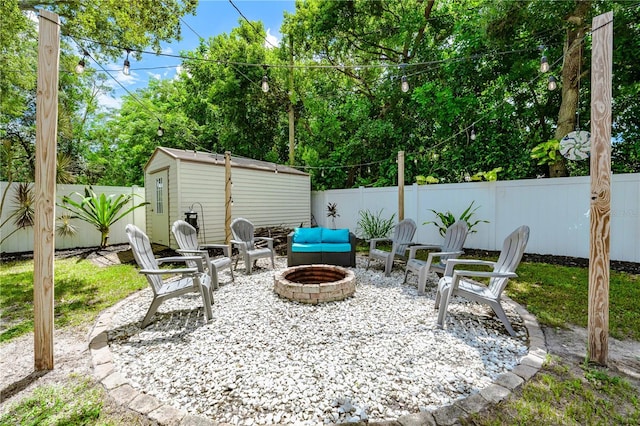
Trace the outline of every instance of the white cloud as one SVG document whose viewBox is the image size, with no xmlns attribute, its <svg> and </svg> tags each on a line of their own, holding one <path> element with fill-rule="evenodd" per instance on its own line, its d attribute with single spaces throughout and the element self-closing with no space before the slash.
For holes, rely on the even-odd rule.
<svg viewBox="0 0 640 426">
<path fill-rule="evenodd" d="M 122 98 L 115 98 L 108 94 L 100 94 L 98 97 L 98 104 L 100 108 L 104 110 L 111 109 L 120 109 L 122 105 Z"/>
<path fill-rule="evenodd" d="M 147 72 L 147 73 L 151 78 L 155 78 L 156 80 L 160 80 L 161 78 L 161 74 L 157 73 Z"/>
<path fill-rule="evenodd" d="M 267 48 L 272 48 L 279 45 L 279 41 L 278 38 L 270 33 L 270 28 L 268 28 L 266 32 L 265 42 L 264 46 Z"/>
<path fill-rule="evenodd" d="M 162 48 L 162 53 L 165 54 L 173 54 L 174 51 L 173 50 L 170 46 L 167 46 Z"/>
<path fill-rule="evenodd" d="M 28 19 L 29 19 L 37 24 L 39 24 L 39 18 L 38 14 L 34 11 L 26 11 L 24 12 Z"/>
</svg>

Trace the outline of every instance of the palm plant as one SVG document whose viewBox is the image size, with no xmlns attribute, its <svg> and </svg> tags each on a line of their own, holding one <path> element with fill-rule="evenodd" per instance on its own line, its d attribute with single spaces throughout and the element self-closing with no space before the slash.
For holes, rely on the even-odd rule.
<svg viewBox="0 0 640 426">
<path fill-rule="evenodd" d="M 24 229 L 33 226 L 34 222 L 34 208 L 35 200 L 32 186 L 27 183 L 19 183 L 16 188 L 13 200 L 16 207 L 11 213 L 0 225 L 0 229 L 9 221 L 13 219 L 16 226 L 9 234 L 3 236 L 3 237 L 0 241 L 1 244 L 3 242 L 20 229 Z M 8 191 L 10 185 L 6 186 Z"/>
<path fill-rule="evenodd" d="M 78 218 L 87 222 L 94 226 L 101 234 L 100 248 L 106 247 L 110 229 L 110 226 L 135 209 L 148 204 L 148 202 L 143 202 L 137 205 L 132 206 L 122 211 L 134 196 L 130 194 L 121 194 L 116 197 L 114 193 L 108 196 L 103 193 L 98 196 L 91 187 L 85 187 L 85 193 L 83 197 L 78 191 L 62 198 L 62 206 L 74 214 L 73 218 Z M 70 197 L 74 195 L 81 197 L 79 202 Z"/>
<path fill-rule="evenodd" d="M 430 221 L 422 223 L 424 224 L 434 224 L 439 230 L 440 235 L 444 237 L 448 228 L 456 222 L 457 220 L 454 214 L 449 211 L 445 212 L 439 212 L 432 209 L 428 209 L 434 213 L 439 221 Z M 473 228 L 480 223 L 489 223 L 489 221 L 480 219 L 471 222 L 471 218 L 480 207 L 480 205 L 472 209 L 475 201 L 472 201 L 470 205 L 461 213 L 459 220 L 464 220 L 468 224 L 469 233 L 473 233 L 477 231 Z"/>
</svg>

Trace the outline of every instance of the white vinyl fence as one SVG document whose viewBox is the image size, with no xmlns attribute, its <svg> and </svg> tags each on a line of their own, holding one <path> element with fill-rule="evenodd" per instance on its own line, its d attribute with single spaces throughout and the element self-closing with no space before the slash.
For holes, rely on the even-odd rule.
<svg viewBox="0 0 640 426">
<path fill-rule="evenodd" d="M 55 249 L 91 247 L 100 246 L 100 232 L 93 226 L 79 219 L 74 219 L 70 222 L 78 229 L 76 235 L 68 237 L 55 236 Z M 145 208 L 137 208 L 111 226 L 108 242 L 110 244 L 120 244 L 128 242 L 125 232 L 125 226 L 130 222 L 145 230 Z M 34 237 L 33 228 L 26 228 L 17 231 L 3 242 L 0 247 L 0 252 L 5 253 L 27 252 L 33 251 Z M 0 219 L 0 223 L 4 224 L 0 229 L 0 241 L 16 228 L 13 219 L 6 220 L 16 208 L 14 200 L 17 183 L 13 183 L 7 194 Z M 107 195 L 134 194 L 132 201 L 121 211 L 124 211 L 131 206 L 145 201 L 143 187 L 120 187 L 92 186 L 97 195 L 103 193 Z M 57 204 L 61 204 L 63 196 L 77 192 L 84 194 L 85 185 L 64 185 L 58 184 L 56 192 Z M 65 209 L 56 206 L 55 218 L 65 213 L 70 213 Z M 0 194 L 3 194 L 7 186 L 7 182 L 0 182 Z M 74 196 L 74 200 L 80 200 L 79 196 Z M 56 219 L 56 226 L 60 223 Z"/>
<path fill-rule="evenodd" d="M 590 177 L 564 178 L 426 185 L 405 187 L 404 207 L 405 217 L 416 221 L 418 228 L 415 240 L 419 242 L 437 244 L 442 240 L 435 225 L 423 223 L 437 219 L 430 209 L 440 212 L 450 211 L 457 217 L 473 200 L 478 208 L 472 219 L 485 219 L 490 223 L 481 223 L 474 227 L 477 231 L 468 237 L 465 247 L 477 249 L 500 250 L 505 237 L 518 226 L 525 224 L 532 230 L 526 252 L 588 258 L 590 233 Z M 319 226 L 333 227 L 333 223 L 327 215 L 327 203 L 336 203 L 339 216 L 335 220 L 335 227 L 352 229 L 360 236 L 357 227 L 360 211 L 382 212 L 381 217 L 388 218 L 395 214 L 398 219 L 398 187 L 370 188 L 361 187 L 356 189 L 332 190 L 312 193 L 311 211 Z M 610 244 L 611 260 L 640 262 L 640 173 L 612 175 L 611 192 Z"/>
</svg>

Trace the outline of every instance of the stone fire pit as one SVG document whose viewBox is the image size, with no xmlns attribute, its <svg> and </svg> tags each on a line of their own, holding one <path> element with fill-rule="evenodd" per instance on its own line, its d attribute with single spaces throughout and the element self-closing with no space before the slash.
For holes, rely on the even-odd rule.
<svg viewBox="0 0 640 426">
<path fill-rule="evenodd" d="M 274 276 L 274 291 L 280 296 L 295 301 L 311 304 L 342 300 L 353 295 L 355 291 L 355 272 L 342 267 L 331 265 L 302 265 L 285 269 Z"/>
</svg>

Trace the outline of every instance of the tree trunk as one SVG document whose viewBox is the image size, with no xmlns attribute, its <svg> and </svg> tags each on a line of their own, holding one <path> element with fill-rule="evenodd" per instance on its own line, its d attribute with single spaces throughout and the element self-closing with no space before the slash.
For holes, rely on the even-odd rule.
<svg viewBox="0 0 640 426">
<path fill-rule="evenodd" d="M 568 26 L 564 50 L 564 61 L 562 69 L 561 85 L 562 97 L 554 139 L 560 140 L 575 128 L 576 122 L 576 112 L 578 107 L 580 71 L 582 60 L 582 44 L 585 31 L 584 20 L 591 6 L 591 0 L 578 1 L 575 9 L 566 19 Z M 549 165 L 549 177 L 555 177 L 568 176 L 565 159 L 557 152 L 558 161 Z"/>
</svg>

